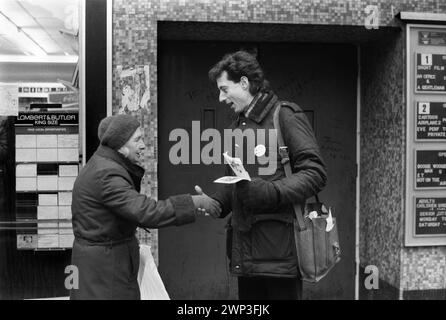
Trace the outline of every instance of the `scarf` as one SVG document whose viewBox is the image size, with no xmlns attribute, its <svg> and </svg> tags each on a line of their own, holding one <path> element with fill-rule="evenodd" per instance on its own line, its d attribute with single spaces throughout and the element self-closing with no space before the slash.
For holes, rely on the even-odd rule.
<svg viewBox="0 0 446 320">
<path fill-rule="evenodd" d="M 142 167 L 133 163 L 126 158 L 115 150 L 104 145 L 100 145 L 94 154 L 108 159 L 109 159 L 117 163 L 123 167 L 130 175 L 134 184 L 136 191 L 140 192 L 141 185 L 141 181 L 145 171 Z"/>
</svg>

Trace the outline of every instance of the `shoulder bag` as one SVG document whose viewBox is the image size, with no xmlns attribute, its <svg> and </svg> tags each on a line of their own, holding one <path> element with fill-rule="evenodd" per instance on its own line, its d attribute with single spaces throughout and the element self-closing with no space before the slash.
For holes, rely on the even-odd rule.
<svg viewBox="0 0 446 320">
<path fill-rule="evenodd" d="M 303 281 L 314 283 L 317 282 L 327 275 L 330 270 L 339 262 L 341 253 L 338 236 L 336 218 L 332 217 L 331 208 L 327 208 L 319 199 L 315 194 L 316 202 L 299 204 L 293 203 L 295 215 L 294 223 L 294 234 L 299 270 Z M 275 110 L 274 117 L 274 126 L 277 133 L 279 152 L 284 169 L 286 177 L 292 176 L 292 172 L 288 150 L 284 143 L 283 137 L 280 129 L 279 118 L 279 111 L 282 105 L 280 102 Z"/>
</svg>

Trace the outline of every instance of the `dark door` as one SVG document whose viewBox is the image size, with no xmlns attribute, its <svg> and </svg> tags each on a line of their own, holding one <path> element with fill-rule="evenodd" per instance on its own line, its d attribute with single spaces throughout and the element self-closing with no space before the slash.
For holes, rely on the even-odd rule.
<svg viewBox="0 0 446 320">
<path fill-rule="evenodd" d="M 334 207 L 334 214 L 338 217 L 340 238 L 343 256 L 342 260 L 328 276 L 316 285 L 304 285 L 304 299 L 354 299 L 355 251 L 356 134 L 356 48 L 350 45 L 279 43 L 245 44 L 238 43 L 161 41 L 158 48 L 158 67 L 159 183 L 159 199 L 178 193 L 194 193 L 194 185 L 198 184 L 209 194 L 215 190 L 214 179 L 223 175 L 221 165 L 192 164 L 193 160 L 201 162 L 196 153 L 192 155 L 192 140 L 199 138 L 193 129 L 192 121 L 200 121 L 201 130 L 211 127 L 221 131 L 228 126 L 234 115 L 229 108 L 218 102 L 218 93 L 215 85 L 209 83 L 207 72 L 225 53 L 235 51 L 243 47 L 257 50 L 259 60 L 273 89 L 282 100 L 290 100 L 300 105 L 311 119 L 328 169 L 329 184 L 320 195 L 323 200 Z M 229 274 L 228 263 L 225 254 L 225 221 L 217 221 L 204 217 L 193 224 L 183 227 L 160 230 L 159 246 L 160 272 L 172 299 L 237 299 L 236 279 Z M 181 127 L 189 133 L 189 164 L 174 165 L 169 158 L 169 151 L 177 142 L 168 140 L 171 132 Z M 202 147 L 210 142 L 200 142 Z"/>
</svg>

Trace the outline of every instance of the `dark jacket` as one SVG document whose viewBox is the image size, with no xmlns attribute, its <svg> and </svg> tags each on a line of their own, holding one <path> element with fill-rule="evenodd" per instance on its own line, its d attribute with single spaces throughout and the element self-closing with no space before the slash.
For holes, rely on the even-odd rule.
<svg viewBox="0 0 446 320">
<path fill-rule="evenodd" d="M 173 196 L 166 200 L 155 201 L 139 193 L 141 179 L 145 170 L 131 163 L 117 152 L 105 146 L 100 146 L 86 165 L 80 172 L 73 189 L 72 215 L 73 227 L 75 238 L 72 254 L 72 264 L 79 269 L 79 288 L 70 290 L 71 299 L 139 299 L 140 295 L 137 279 L 139 264 L 139 244 L 135 237 L 136 227 L 158 228 L 189 223 L 195 221 L 195 208 L 190 195 Z"/>
<path fill-rule="evenodd" d="M 293 233 L 293 202 L 301 203 L 321 190 L 326 185 L 326 171 L 313 130 L 306 116 L 300 107 L 293 103 L 280 101 L 271 91 L 256 95 L 246 114 L 242 113 L 230 128 L 243 130 L 248 129 L 274 129 L 273 117 L 275 109 L 279 104 L 283 105 L 279 113 L 279 120 L 282 134 L 290 155 L 290 160 L 293 173 L 292 177 L 285 177 L 284 170 L 277 149 L 269 150 L 268 138 L 261 142 L 256 135 L 254 144 L 249 137 L 243 145 L 243 163 L 251 178 L 258 177 L 273 183 L 277 192 L 279 200 L 275 197 L 274 209 L 260 210 L 253 212 L 242 205 L 239 198 L 244 196 L 236 192 L 236 185 L 226 185 L 212 196 L 221 203 L 223 209 L 221 218 L 232 212 L 228 230 L 227 249 L 230 260 L 231 273 L 238 276 L 296 277 L 298 272 Z M 270 157 L 275 163 L 277 169 L 269 174 L 259 175 L 259 168 L 263 165 L 257 160 L 250 164 L 246 162 L 248 156 L 254 152 L 251 148 L 259 144 L 265 144 L 267 150 L 271 152 Z M 269 200 L 261 198 L 262 204 Z M 233 173 L 229 167 L 227 174 Z"/>
</svg>

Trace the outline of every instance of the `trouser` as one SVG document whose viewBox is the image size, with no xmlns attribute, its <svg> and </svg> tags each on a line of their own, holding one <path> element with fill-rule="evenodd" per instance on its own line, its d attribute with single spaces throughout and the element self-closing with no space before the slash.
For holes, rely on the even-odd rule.
<svg viewBox="0 0 446 320">
<path fill-rule="evenodd" d="M 239 300 L 300 300 L 302 297 L 302 281 L 298 278 L 284 278 L 262 277 L 238 277 Z"/>
</svg>

